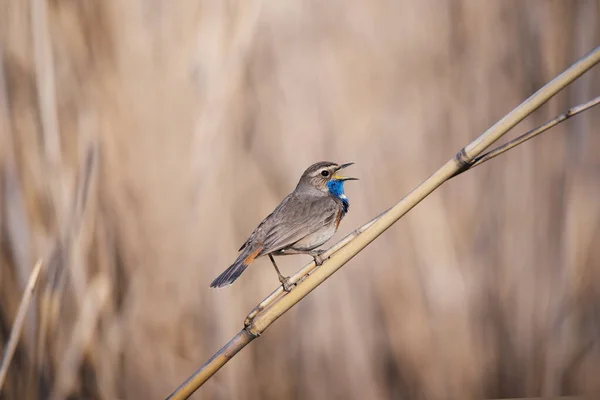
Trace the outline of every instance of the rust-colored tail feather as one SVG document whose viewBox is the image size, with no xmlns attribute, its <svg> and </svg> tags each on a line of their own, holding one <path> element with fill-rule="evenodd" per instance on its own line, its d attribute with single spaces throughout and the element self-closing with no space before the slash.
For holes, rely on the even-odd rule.
<svg viewBox="0 0 600 400">
<path fill-rule="evenodd" d="M 245 251 L 241 253 L 233 264 L 229 267 L 213 281 L 210 285 L 210 287 L 215 288 L 219 288 L 227 286 L 233 283 L 245 270 L 254 260 L 258 255 L 263 247 L 259 245 L 256 249 L 250 252 L 247 246 Z"/>
</svg>

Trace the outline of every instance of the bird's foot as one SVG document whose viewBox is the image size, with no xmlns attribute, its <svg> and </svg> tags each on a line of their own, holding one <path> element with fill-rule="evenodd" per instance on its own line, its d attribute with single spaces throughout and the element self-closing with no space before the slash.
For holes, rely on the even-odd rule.
<svg viewBox="0 0 600 400">
<path fill-rule="evenodd" d="M 295 284 L 291 283 L 290 281 L 290 277 L 288 277 L 280 276 L 279 279 L 282 285 L 283 290 L 286 292 L 290 292 Z"/>
<path fill-rule="evenodd" d="M 317 266 L 321 266 L 325 260 L 323 256 L 322 256 L 325 252 L 325 250 L 312 250 L 310 254 L 313 258 L 316 265 Z"/>
</svg>

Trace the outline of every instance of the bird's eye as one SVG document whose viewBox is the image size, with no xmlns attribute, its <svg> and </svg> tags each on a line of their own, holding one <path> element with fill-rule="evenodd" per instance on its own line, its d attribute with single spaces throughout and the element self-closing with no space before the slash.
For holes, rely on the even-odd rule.
<svg viewBox="0 0 600 400">
<path fill-rule="evenodd" d="M 322 176 L 324 177 L 328 177 L 329 175 L 329 171 L 325 170 L 324 169 L 321 173 Z"/>
</svg>

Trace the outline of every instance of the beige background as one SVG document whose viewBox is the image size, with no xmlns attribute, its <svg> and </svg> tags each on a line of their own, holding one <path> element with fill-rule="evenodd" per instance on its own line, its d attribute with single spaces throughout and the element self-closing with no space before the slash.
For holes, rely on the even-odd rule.
<svg viewBox="0 0 600 400">
<path fill-rule="evenodd" d="M 352 208 L 340 227 L 337 239 L 392 205 L 461 148 L 550 79 L 600 43 L 600 4 L 595 1 L 255 1 L 131 1 L 0 0 L 0 243 L 0 338 L 6 342 L 24 284 L 37 257 L 48 254 L 63 231 L 59 262 L 43 278 L 42 290 L 30 315 L 6 385 L 3 399 L 47 398 L 150 399 L 163 398 L 239 330 L 248 311 L 278 284 L 267 259 L 261 259 L 230 288 L 209 291 L 209 282 L 235 259 L 237 249 L 260 220 L 293 188 L 304 169 L 315 161 L 357 162 L 350 172 L 362 180 L 346 184 Z M 600 239 L 600 109 L 593 109 L 532 141 L 444 185 L 249 346 L 195 395 L 204 399 L 454 399 L 600 393 Z M 600 93 L 600 71 L 595 68 L 516 128 L 513 137 Z M 75 184 L 88 149 L 96 155 L 85 212 L 71 232 Z M 310 259 L 302 256 L 281 259 L 285 273 L 290 273 Z"/>
</svg>

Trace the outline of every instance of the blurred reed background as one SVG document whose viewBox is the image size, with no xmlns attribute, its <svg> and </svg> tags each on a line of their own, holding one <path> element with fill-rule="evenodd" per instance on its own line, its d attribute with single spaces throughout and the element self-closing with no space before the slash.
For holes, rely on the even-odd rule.
<svg viewBox="0 0 600 400">
<path fill-rule="evenodd" d="M 340 227 L 339 238 L 394 203 L 470 141 L 550 79 L 600 43 L 600 4 L 596 1 L 286 1 L 0 0 L 0 347 L 7 340 L 26 281 L 38 257 L 53 255 L 30 313 L 1 398 L 10 399 L 162 399 L 241 328 L 246 313 L 279 283 L 267 259 L 261 259 L 230 288 L 209 291 L 209 282 L 235 259 L 237 249 L 260 220 L 293 188 L 304 169 L 315 161 L 357 162 L 351 173 L 362 180 L 346 185 L 352 209 Z M 198 399 L 467 399 L 569 394 L 600 395 L 600 109 L 592 109 L 537 139 L 446 184 L 266 332 L 196 393 Z M 600 93 L 598 67 L 556 97 L 515 130 L 520 133 Z M 310 259 L 299 255 L 280 260 L 288 275 Z"/>
</svg>

